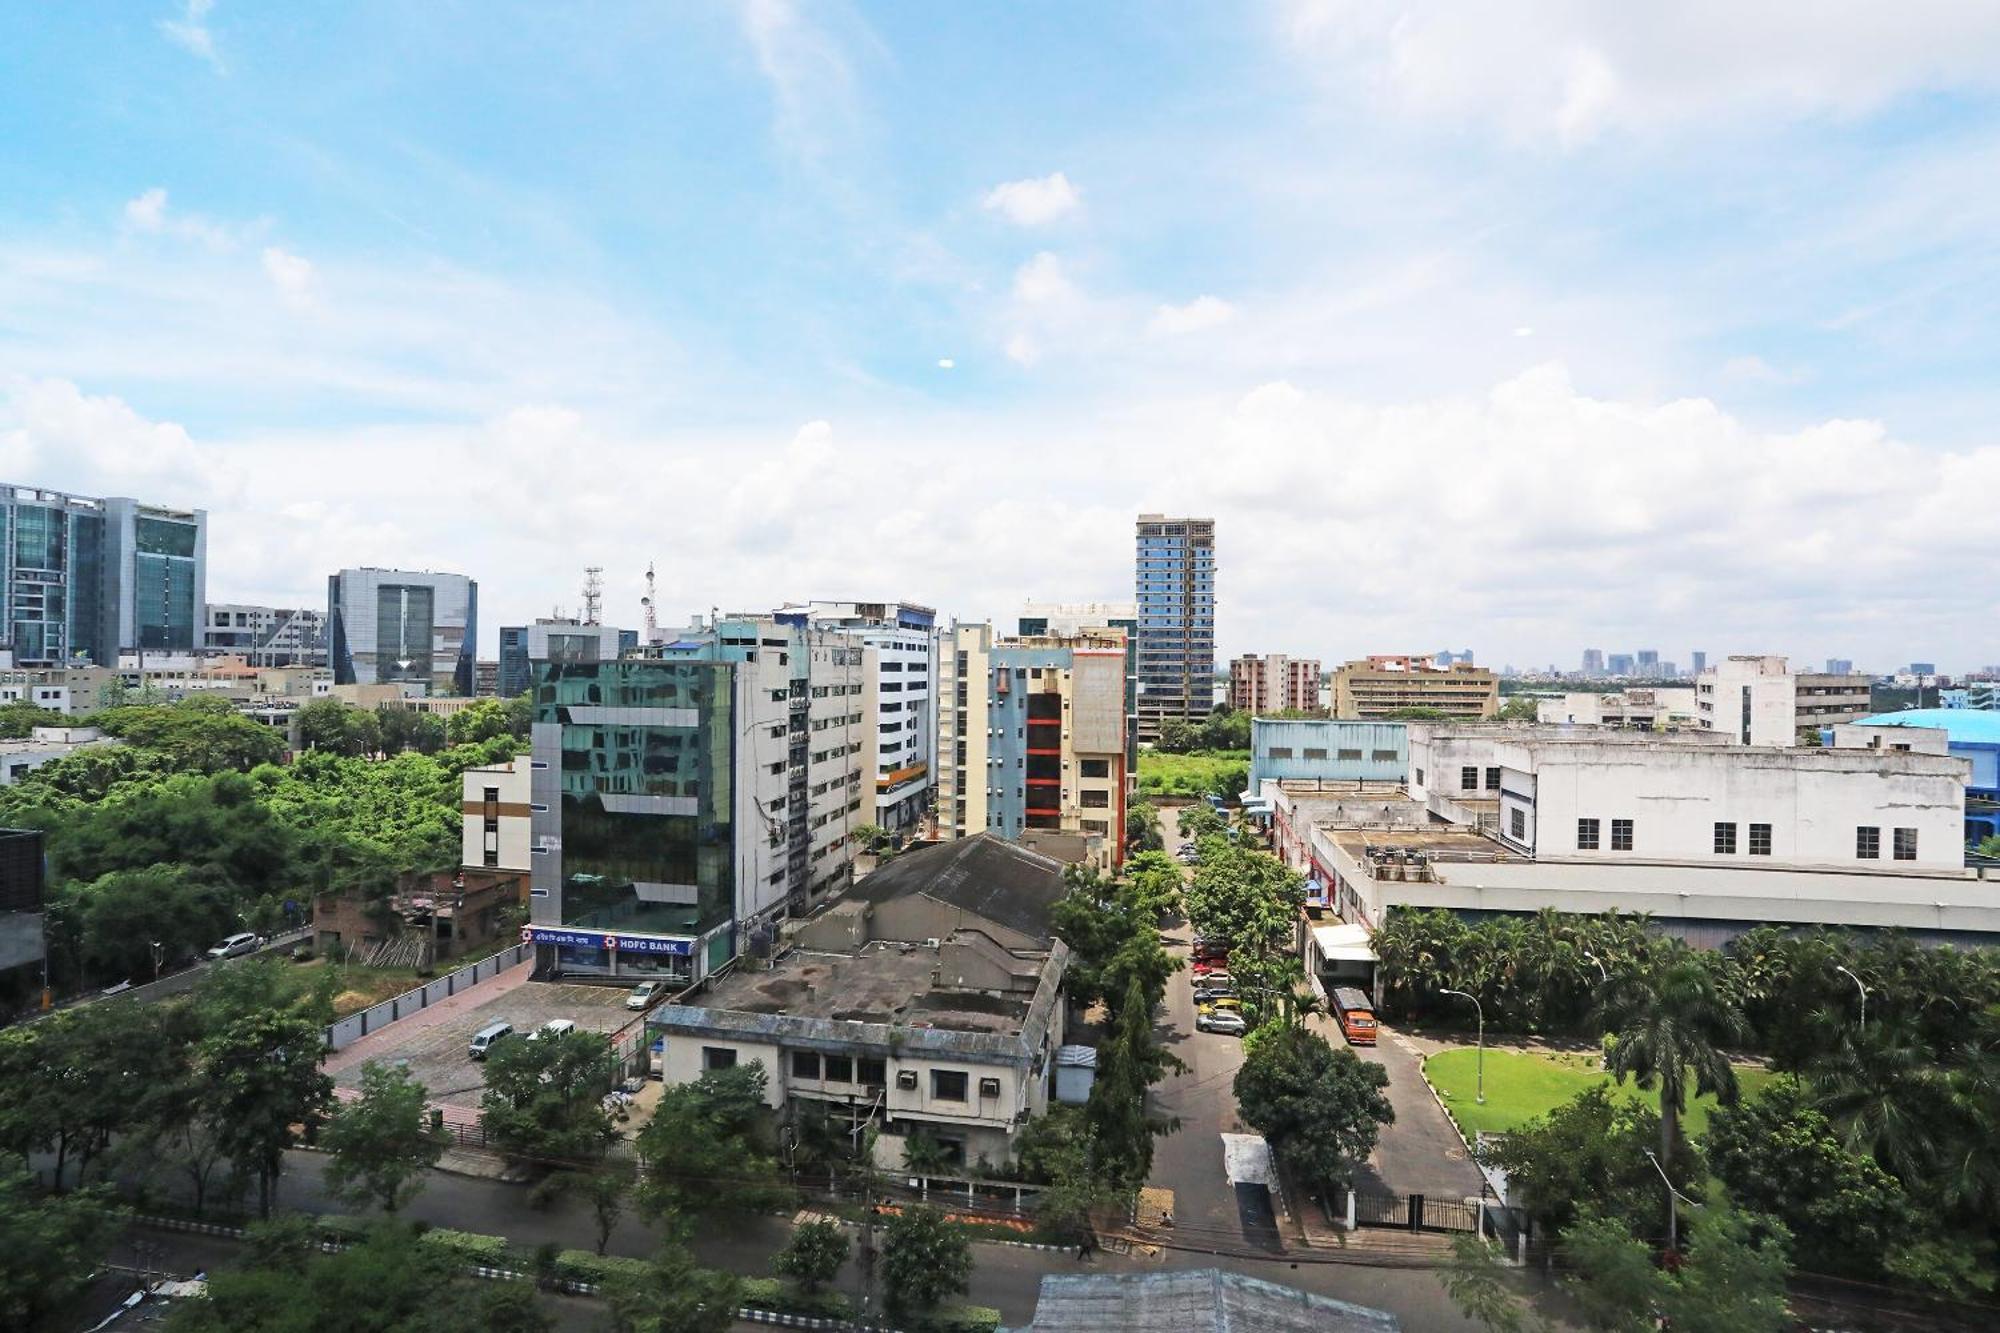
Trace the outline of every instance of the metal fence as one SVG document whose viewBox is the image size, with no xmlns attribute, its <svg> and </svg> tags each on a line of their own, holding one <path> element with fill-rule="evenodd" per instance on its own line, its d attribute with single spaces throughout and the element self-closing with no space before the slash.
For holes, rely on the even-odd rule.
<svg viewBox="0 0 2000 1333">
<path fill-rule="evenodd" d="M 1395 1195 L 1357 1192 L 1354 1199 L 1355 1221 L 1358 1226 L 1393 1228 L 1412 1230 L 1478 1233 L 1481 1204 L 1475 1201 L 1417 1194 Z"/>
<path fill-rule="evenodd" d="M 329 1050 L 339 1051 L 364 1036 L 421 1011 L 430 1005 L 490 979 L 522 962 L 532 954 L 534 946 L 523 942 L 434 980 L 421 987 L 391 998 L 329 1025 L 324 1032 Z"/>
</svg>

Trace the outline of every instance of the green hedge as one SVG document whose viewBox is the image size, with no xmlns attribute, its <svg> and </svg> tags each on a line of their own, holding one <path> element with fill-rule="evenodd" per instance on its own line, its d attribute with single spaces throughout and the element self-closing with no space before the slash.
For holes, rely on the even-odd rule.
<svg viewBox="0 0 2000 1333">
<path fill-rule="evenodd" d="M 601 1256 L 591 1251 L 565 1250 L 557 1257 L 556 1274 L 564 1279 L 601 1285 L 608 1281 L 620 1278 L 644 1279 L 650 1276 L 653 1266 L 648 1260 L 617 1256 Z"/>
<path fill-rule="evenodd" d="M 466 1232 L 443 1228 L 433 1228 L 424 1232 L 420 1238 L 420 1243 L 432 1248 L 443 1250 L 468 1262 L 494 1267 L 521 1267 L 520 1261 L 510 1253 L 508 1242 L 504 1237 Z"/>
<path fill-rule="evenodd" d="M 1000 1312 L 995 1308 L 966 1305 L 948 1306 L 927 1315 L 910 1317 L 901 1322 L 912 1333 L 995 1333 L 1000 1324 Z"/>
<path fill-rule="evenodd" d="M 847 1320 L 853 1317 L 852 1302 L 843 1293 L 825 1290 L 815 1295 L 807 1295 L 782 1278 L 745 1278 L 742 1290 L 742 1303 L 747 1307 L 815 1317 Z"/>
</svg>

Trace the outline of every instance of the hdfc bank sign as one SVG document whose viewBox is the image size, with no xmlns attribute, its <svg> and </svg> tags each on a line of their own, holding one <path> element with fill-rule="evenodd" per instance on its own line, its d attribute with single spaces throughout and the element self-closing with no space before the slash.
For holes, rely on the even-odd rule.
<svg viewBox="0 0 2000 1333">
<path fill-rule="evenodd" d="M 689 938 L 669 938 L 583 931 L 530 926 L 521 929 L 521 940 L 525 943 L 589 948 L 614 953 L 691 956 L 695 941 Z"/>
</svg>

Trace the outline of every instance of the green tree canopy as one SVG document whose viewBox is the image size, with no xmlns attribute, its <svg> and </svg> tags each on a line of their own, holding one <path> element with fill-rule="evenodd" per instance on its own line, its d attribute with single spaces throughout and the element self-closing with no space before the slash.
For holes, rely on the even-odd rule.
<svg viewBox="0 0 2000 1333">
<path fill-rule="evenodd" d="M 490 1139 L 506 1154 L 520 1160 L 566 1163 L 591 1163 L 601 1158 L 618 1134 L 603 1103 L 616 1078 L 616 1057 L 603 1034 L 576 1030 L 530 1040 L 517 1036 L 496 1044 L 485 1061 L 486 1088 L 482 1098 L 482 1119 Z"/>
<path fill-rule="evenodd" d="M 971 1249 L 963 1233 L 951 1226 L 939 1210 L 926 1206 L 909 1206 L 890 1219 L 883 1247 L 882 1277 L 890 1310 L 899 1314 L 917 1314 L 933 1309 L 948 1298 L 968 1292 L 972 1267 Z"/>
<path fill-rule="evenodd" d="M 1507 1172 L 1510 1201 L 1524 1207 L 1539 1226 L 1562 1234 L 1584 1209 L 1619 1221 L 1630 1234 L 1643 1237 L 1664 1236 L 1667 1214 L 1663 1184 L 1645 1154 L 1658 1143 L 1659 1116 L 1631 1099 L 1614 1097 L 1608 1086 L 1600 1084 L 1484 1148 L 1482 1160 Z M 1699 1189 L 1699 1179 L 1690 1160 L 1674 1161 L 1669 1173 L 1683 1193 Z"/>
<path fill-rule="evenodd" d="M 351 757 L 371 755 L 383 749 L 381 723 L 377 714 L 336 699 L 316 699 L 298 708 L 294 723 L 302 748 Z"/>
<path fill-rule="evenodd" d="M 1660 1090 L 1662 1113 L 1661 1162 L 1672 1163 L 1679 1147 L 1678 1125 L 1690 1092 L 1715 1095 L 1724 1106 L 1736 1104 L 1737 1081 L 1725 1047 L 1744 1038 L 1748 1028 L 1720 980 L 1722 965 L 1676 939 L 1667 939 L 1655 945 L 1643 967 L 1626 970 L 1610 980 L 1601 1012 L 1603 1024 L 1614 1035 L 1605 1066 L 1621 1083 L 1629 1076 L 1639 1088 Z"/>
<path fill-rule="evenodd" d="M 405 1068 L 369 1061 L 362 1067 L 361 1096 L 341 1105 L 322 1136 L 321 1144 L 333 1157 L 324 1174 L 325 1185 L 335 1197 L 355 1202 L 372 1202 L 386 1213 L 394 1214 L 422 1188 L 425 1172 L 439 1159 L 449 1141 L 446 1132 L 431 1125 L 426 1090 Z"/>
<path fill-rule="evenodd" d="M 773 1260 L 774 1271 L 795 1281 L 808 1294 L 814 1293 L 836 1277 L 849 1256 L 851 1247 L 848 1237 L 837 1223 L 827 1220 L 815 1220 L 796 1226 L 787 1245 Z"/>
<path fill-rule="evenodd" d="M 0 1326 L 26 1333 L 57 1326 L 51 1321 L 89 1286 L 97 1265 L 109 1251 L 120 1230 L 120 1214 L 99 1191 L 87 1190 L 55 1197 L 38 1196 L 22 1159 L 0 1154 Z"/>
<path fill-rule="evenodd" d="M 767 1073 L 759 1061 L 723 1070 L 708 1071 L 695 1081 L 665 1089 L 650 1121 L 638 1134 L 638 1145 L 645 1162 L 641 1204 L 654 1216 L 711 1211 L 754 1209 L 771 1201 L 780 1190 L 775 1163 L 767 1154 L 757 1132 L 763 1117 Z"/>
<path fill-rule="evenodd" d="M 1351 1050 L 1334 1048 L 1318 1033 L 1299 1025 L 1276 1025 L 1256 1032 L 1233 1083 L 1242 1118 L 1267 1138 L 1276 1154 L 1304 1181 L 1322 1187 L 1349 1180 L 1354 1164 L 1365 1160 L 1373 1148 L 1382 1125 L 1394 1123 L 1395 1114 L 1386 1094 L 1388 1074 L 1381 1066 L 1361 1061 Z"/>
</svg>

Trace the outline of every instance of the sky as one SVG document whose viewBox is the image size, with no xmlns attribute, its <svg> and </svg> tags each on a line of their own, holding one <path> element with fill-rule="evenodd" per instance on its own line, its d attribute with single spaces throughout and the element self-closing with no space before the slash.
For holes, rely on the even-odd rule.
<svg viewBox="0 0 2000 1333">
<path fill-rule="evenodd" d="M 663 620 L 811 598 L 904 599 L 1007 625 L 1025 600 L 1129 600 L 1137 512 L 1209 514 L 1218 519 L 1219 651 L 1345 657 L 1471 647 L 1483 663 L 1575 666 L 1583 649 L 1844 656 L 1877 670 L 1926 659 L 1958 671 L 2000 661 L 2000 374 L 2000 7 L 1958 3 L 1394 4 L 1316 0 L 1234 4 L 451 3 L 84 0 L 0 13 L 0 479 L 208 509 L 211 600 L 318 604 L 333 569 L 361 564 L 460 571 L 480 580 L 483 653 L 501 625 L 578 607 L 584 566 L 605 567 L 606 620 L 636 625 L 646 565 L 657 567 Z"/>
</svg>

